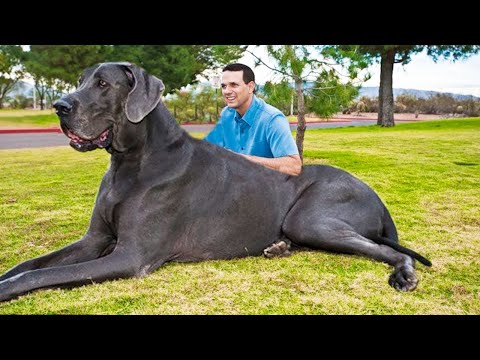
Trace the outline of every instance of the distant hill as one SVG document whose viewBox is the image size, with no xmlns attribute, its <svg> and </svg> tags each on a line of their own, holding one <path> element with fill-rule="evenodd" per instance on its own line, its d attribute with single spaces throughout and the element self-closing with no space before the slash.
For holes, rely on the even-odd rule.
<svg viewBox="0 0 480 360">
<path fill-rule="evenodd" d="M 472 95 L 468 95 L 449 93 L 433 91 L 422 90 L 410 89 L 394 88 L 393 91 L 394 98 L 400 95 L 408 94 L 414 96 L 418 98 L 429 98 L 437 94 L 441 94 L 448 95 L 452 97 L 457 100 L 467 100 L 471 99 L 476 100 L 480 100 L 480 98 Z M 362 87 L 360 90 L 359 97 L 364 96 L 374 98 L 378 97 L 379 87 Z"/>
</svg>

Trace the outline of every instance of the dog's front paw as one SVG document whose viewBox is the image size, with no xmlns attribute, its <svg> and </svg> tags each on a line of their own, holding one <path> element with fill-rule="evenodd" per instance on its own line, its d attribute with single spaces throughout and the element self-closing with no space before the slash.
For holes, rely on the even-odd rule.
<svg viewBox="0 0 480 360">
<path fill-rule="evenodd" d="M 404 265 L 395 269 L 393 273 L 390 276 L 389 281 L 389 285 L 399 291 L 410 291 L 414 290 L 417 286 L 418 282 L 415 272 L 414 268 L 410 265 Z"/>
<path fill-rule="evenodd" d="M 291 255 L 290 248 L 290 244 L 283 240 L 279 240 L 281 241 L 276 242 L 263 250 L 264 256 L 268 258 L 281 257 L 283 257 Z"/>
</svg>

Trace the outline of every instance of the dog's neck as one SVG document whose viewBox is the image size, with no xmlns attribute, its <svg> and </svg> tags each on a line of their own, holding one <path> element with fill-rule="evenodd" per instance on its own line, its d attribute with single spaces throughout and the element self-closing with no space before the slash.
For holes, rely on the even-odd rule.
<svg viewBox="0 0 480 360">
<path fill-rule="evenodd" d="M 179 126 L 173 116 L 161 101 L 141 122 L 134 124 L 125 119 L 124 125 L 118 128 L 116 132 L 114 141 L 111 147 L 106 150 L 113 155 L 121 155 L 121 157 L 134 157 L 138 154 L 142 154 L 169 150 L 187 136 L 186 131 Z"/>
<path fill-rule="evenodd" d="M 146 145 L 160 151 L 171 148 L 186 136 L 186 131 L 180 127 L 173 116 L 163 103 L 161 100 L 151 113 L 149 113 L 144 121 L 146 124 L 147 137 L 146 135 Z"/>
<path fill-rule="evenodd" d="M 158 174 L 168 177 L 170 172 L 174 172 L 177 176 L 183 172 L 178 169 L 187 166 L 191 159 L 192 151 L 188 151 L 191 147 L 190 137 L 186 131 L 178 125 L 172 114 L 168 110 L 163 103 L 161 103 L 138 124 L 127 124 L 131 128 L 126 132 L 129 136 L 128 141 L 127 138 L 122 139 L 122 144 L 129 143 L 128 147 L 125 146 L 124 151 L 113 150 L 111 160 L 110 172 L 123 171 L 128 174 L 143 177 L 157 181 L 162 177 Z"/>
</svg>

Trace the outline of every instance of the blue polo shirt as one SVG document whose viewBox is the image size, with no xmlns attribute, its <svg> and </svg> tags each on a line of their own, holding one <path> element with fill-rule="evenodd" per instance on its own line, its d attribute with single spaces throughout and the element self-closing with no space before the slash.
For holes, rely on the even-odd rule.
<svg viewBox="0 0 480 360">
<path fill-rule="evenodd" d="M 223 109 L 219 120 L 213 130 L 206 136 L 204 140 L 220 146 L 238 153 L 270 158 L 299 154 L 295 141 L 293 139 L 288 121 L 284 114 L 279 110 L 254 95 L 252 103 L 242 118 L 235 109 L 227 107 Z"/>
</svg>

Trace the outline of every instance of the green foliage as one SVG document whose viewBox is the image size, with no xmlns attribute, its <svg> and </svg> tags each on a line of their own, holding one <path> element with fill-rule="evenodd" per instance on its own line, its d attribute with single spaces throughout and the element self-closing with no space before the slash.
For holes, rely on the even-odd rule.
<svg viewBox="0 0 480 360">
<path fill-rule="evenodd" d="M 412 55 L 420 52 L 424 50 L 425 45 L 359 45 L 361 46 L 353 45 L 350 46 L 344 45 L 341 47 L 345 49 L 357 48 L 359 52 L 365 54 L 372 61 L 380 61 L 381 57 L 388 52 L 394 53 L 394 59 L 395 63 L 400 63 L 404 65 L 409 63 Z"/>
<path fill-rule="evenodd" d="M 303 158 L 303 145 L 305 129 L 305 114 L 307 110 L 305 103 L 306 92 L 305 84 L 313 75 L 316 79 L 316 91 L 311 98 L 309 109 L 319 115 L 327 117 L 340 109 L 341 105 L 354 99 L 355 90 L 349 89 L 358 78 L 361 70 L 369 64 L 362 54 L 355 48 L 344 49 L 339 46 L 316 46 L 294 45 L 267 45 L 268 54 L 276 61 L 275 71 L 282 75 L 284 81 L 293 80 L 295 88 L 297 103 L 297 127 L 296 142 L 300 157 Z M 258 58 L 259 63 L 264 62 Z M 351 94 L 352 98 L 348 99 Z"/>
<path fill-rule="evenodd" d="M 246 46 L 228 45 L 214 45 L 207 47 L 206 52 L 207 56 L 210 60 L 210 66 L 214 68 L 220 68 L 224 66 L 229 63 L 237 61 L 243 54 L 245 50 Z M 207 52 L 210 51 L 210 53 Z"/>
<path fill-rule="evenodd" d="M 185 122 L 193 120 L 194 114 L 194 107 L 193 94 L 191 91 L 181 90 L 175 90 L 175 92 L 169 99 L 165 101 L 166 106 L 171 112 L 179 123 Z"/>
<path fill-rule="evenodd" d="M 286 115 L 290 114 L 290 109 L 292 101 L 296 98 L 294 90 L 286 79 L 278 83 L 274 83 L 267 81 L 264 85 L 263 90 L 266 101 L 271 105 L 276 107 L 280 110 Z"/>
<path fill-rule="evenodd" d="M 201 57 L 202 46 L 197 45 L 193 46 L 169 45 L 114 45 L 111 56 L 113 61 L 129 61 L 143 68 L 149 73 L 158 77 L 164 82 L 165 88 L 164 94 L 167 94 L 186 85 L 195 81 L 196 75 L 205 69 L 205 64 L 200 61 Z"/>
<path fill-rule="evenodd" d="M 311 62 L 308 56 L 310 53 L 308 46 L 296 45 L 267 45 L 267 50 L 269 54 L 277 63 L 277 71 L 281 73 L 286 80 L 292 78 L 295 80 L 303 79 L 304 74 L 304 70 L 309 68 L 308 66 Z"/>
<path fill-rule="evenodd" d="M 362 45 L 358 46 L 354 45 L 343 45 L 342 48 L 346 50 L 350 50 L 355 47 L 362 53 L 370 57 L 371 60 L 380 61 L 380 58 L 388 52 L 393 52 L 395 55 L 395 62 L 404 65 L 408 64 L 411 60 L 411 56 L 426 50 L 428 55 L 431 56 L 434 61 L 436 61 L 440 58 L 452 58 L 453 60 L 464 59 L 470 56 L 470 55 L 478 53 L 480 49 L 480 45 Z"/>
<path fill-rule="evenodd" d="M 162 80 L 165 86 L 165 94 L 171 93 L 189 84 L 195 84 L 197 75 L 209 68 L 218 66 L 227 60 L 232 60 L 240 57 L 242 52 L 239 47 L 231 46 L 220 46 L 214 47 L 203 45 L 115 45 L 110 58 L 114 61 L 127 61 L 132 62 L 142 67 L 151 74 L 156 76 Z"/>
<path fill-rule="evenodd" d="M 468 58 L 473 54 L 477 54 L 480 50 L 480 45 L 428 45 L 427 48 L 427 54 L 432 57 L 433 60 L 436 61 L 440 58 L 444 58 L 446 59 L 450 58 L 454 60 L 454 61 Z"/>
<path fill-rule="evenodd" d="M 209 87 L 198 86 L 192 86 L 190 90 L 175 90 L 175 93 L 165 99 L 165 104 L 176 119 L 178 123 L 192 122 L 203 123 L 213 122 L 217 120 L 221 110 L 224 105 L 224 102 L 219 90 Z"/>
<path fill-rule="evenodd" d="M 368 66 L 368 60 L 354 48 L 344 49 L 339 46 L 303 46 L 297 45 L 275 46 L 271 45 L 266 47 L 269 53 L 277 62 L 278 72 L 282 74 L 285 81 L 292 78 L 295 82 L 296 92 L 300 91 L 307 99 L 307 111 L 312 112 L 319 116 L 328 117 L 350 103 L 358 94 L 359 81 L 366 79 L 360 77 L 360 71 Z M 306 89 L 304 84 L 312 75 L 316 73 L 313 89 Z"/>
<path fill-rule="evenodd" d="M 223 99 L 220 90 L 209 87 L 205 87 L 197 93 L 194 99 L 195 105 L 197 110 L 195 114 L 196 116 L 194 120 L 200 123 L 217 121 L 219 117 L 219 113 L 224 105 Z"/>
<path fill-rule="evenodd" d="M 21 57 L 22 51 L 21 46 L 17 45 L 0 45 L 0 76 L 10 76 L 14 72 L 16 66 L 20 65 L 21 61 Z"/>
<path fill-rule="evenodd" d="M 307 111 L 315 114 L 321 117 L 326 118 L 330 117 L 334 114 L 349 106 L 353 99 L 357 98 L 359 91 L 359 86 L 355 86 L 350 83 L 341 83 L 339 77 L 333 72 L 322 72 L 316 80 L 312 89 L 310 89 L 307 104 Z"/>
<path fill-rule="evenodd" d="M 35 81 L 35 86 L 42 109 L 44 105 L 44 100 L 48 98 L 50 105 L 65 91 L 70 90 L 77 85 L 78 79 L 83 69 L 105 60 L 110 48 L 104 45 L 31 45 L 30 50 L 23 53 L 23 63 L 26 70 L 31 74 Z"/>
<path fill-rule="evenodd" d="M 0 45 L 0 109 L 3 108 L 3 103 L 8 93 L 24 74 L 21 65 L 21 58 L 22 50 L 20 46 L 16 45 Z"/>
<path fill-rule="evenodd" d="M 21 46 L 14 46 L 0 45 L 0 109 L 4 97 L 21 75 L 20 71 L 24 68 L 34 78 L 36 91 L 42 107 L 45 102 L 52 103 L 63 92 L 73 89 L 77 84 L 79 76 L 84 69 L 104 61 L 127 61 L 132 62 L 142 67 L 150 73 L 162 79 L 166 88 L 164 95 L 187 85 L 197 83 L 197 75 L 208 69 L 214 69 L 236 60 L 242 55 L 244 48 L 236 45 L 102 45 L 31 45 L 29 51 L 22 51 Z M 11 76 L 14 68 L 18 75 Z"/>
<path fill-rule="evenodd" d="M 48 86 L 54 86 L 60 91 L 73 88 L 77 85 L 78 79 L 84 69 L 98 63 L 106 60 L 111 50 L 109 46 L 101 45 L 30 45 L 30 51 L 25 53 L 25 66 L 28 72 L 36 79 L 43 79 Z"/>
</svg>

